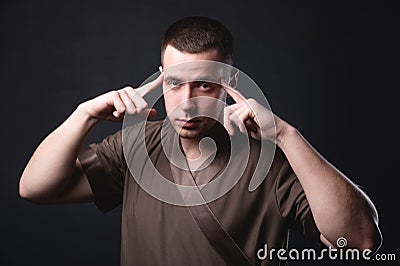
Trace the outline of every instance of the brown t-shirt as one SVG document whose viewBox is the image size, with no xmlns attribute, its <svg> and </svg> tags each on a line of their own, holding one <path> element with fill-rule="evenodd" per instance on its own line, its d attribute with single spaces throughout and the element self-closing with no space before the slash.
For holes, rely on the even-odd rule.
<svg viewBox="0 0 400 266">
<path fill-rule="evenodd" d="M 124 155 L 121 131 L 107 137 L 100 143 L 92 144 L 80 153 L 79 157 L 95 196 L 95 203 L 104 213 L 122 203 L 121 248 L 121 265 L 225 265 L 224 261 L 214 249 L 192 217 L 187 207 L 174 205 L 163 202 L 148 194 L 133 178 Z M 279 261 L 274 257 L 273 261 L 257 259 L 257 251 L 267 244 L 269 250 L 273 249 L 287 248 L 289 229 L 296 229 L 313 240 L 318 241 L 319 235 L 309 205 L 302 187 L 281 150 L 277 148 L 271 167 L 262 184 L 254 192 L 249 192 L 248 186 L 259 158 L 259 142 L 250 139 L 250 156 L 243 175 L 234 187 L 227 194 L 207 204 L 223 227 L 254 265 L 278 265 Z M 170 164 L 161 146 L 161 134 L 162 122 L 147 122 L 145 133 L 147 151 L 155 168 L 170 180 L 174 180 Z M 230 153 L 218 152 L 210 166 L 194 174 L 195 178 L 210 180 L 223 170 L 225 159 Z M 131 141 L 133 150 L 135 147 L 135 140 Z M 140 164 L 133 167 L 142 167 Z"/>
</svg>

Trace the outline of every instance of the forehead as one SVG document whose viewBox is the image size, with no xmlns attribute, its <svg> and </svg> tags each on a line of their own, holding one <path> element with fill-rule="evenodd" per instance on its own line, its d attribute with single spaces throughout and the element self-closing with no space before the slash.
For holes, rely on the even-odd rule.
<svg viewBox="0 0 400 266">
<path fill-rule="evenodd" d="M 163 56 L 163 67 L 164 69 L 172 66 L 178 64 L 191 61 L 202 60 L 219 61 L 219 54 L 217 50 L 215 49 L 208 50 L 200 53 L 196 53 L 192 54 L 190 53 L 182 52 L 169 45 L 168 45 L 165 50 Z"/>
<path fill-rule="evenodd" d="M 217 61 L 218 53 L 214 50 L 207 51 L 202 53 L 192 54 L 181 52 L 170 46 L 167 46 L 164 56 L 164 81 L 169 81 L 171 80 L 180 82 L 197 81 L 209 81 L 220 84 L 229 82 L 232 66 L 222 63 Z"/>
<path fill-rule="evenodd" d="M 187 62 L 172 66 L 168 68 L 164 69 L 164 82 L 175 81 L 180 83 L 184 82 L 197 81 L 209 81 L 215 83 L 222 84 L 226 83 L 229 79 L 229 67 L 223 64 L 213 61 L 193 61 L 191 62 Z"/>
</svg>

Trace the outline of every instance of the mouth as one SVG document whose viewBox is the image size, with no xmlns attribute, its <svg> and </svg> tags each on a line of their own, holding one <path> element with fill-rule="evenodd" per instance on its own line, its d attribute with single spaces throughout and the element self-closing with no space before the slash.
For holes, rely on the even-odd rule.
<svg viewBox="0 0 400 266">
<path fill-rule="evenodd" d="M 177 124 L 183 128 L 187 128 L 188 129 L 196 127 L 201 121 L 201 120 L 197 118 L 190 119 L 180 118 L 182 119 L 177 119 L 175 120 Z"/>
</svg>

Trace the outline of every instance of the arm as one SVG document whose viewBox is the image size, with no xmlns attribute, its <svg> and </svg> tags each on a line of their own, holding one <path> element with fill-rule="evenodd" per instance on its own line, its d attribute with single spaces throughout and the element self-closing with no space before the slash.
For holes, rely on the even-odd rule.
<svg viewBox="0 0 400 266">
<path fill-rule="evenodd" d="M 83 103 L 73 112 L 69 118 L 43 140 L 34 152 L 25 169 L 20 180 L 20 196 L 37 203 L 80 202 L 91 201 L 93 196 L 88 182 L 77 158 L 78 153 L 86 137 L 97 121 L 88 116 Z"/>
<path fill-rule="evenodd" d="M 77 158 L 79 152 L 85 139 L 92 129 L 98 122 L 103 120 L 114 121 L 122 121 L 125 111 L 131 114 L 137 114 L 146 117 L 148 113 L 151 117 L 155 115 L 155 109 L 147 109 L 147 104 L 143 98 L 144 95 L 149 92 L 160 84 L 163 78 L 161 74 L 157 79 L 140 88 L 136 89 L 129 87 L 116 91 L 109 92 L 79 105 L 75 111 L 57 128 L 42 141 L 33 154 L 25 168 L 20 179 L 19 190 L 21 197 L 37 203 L 55 203 L 78 202 L 87 202 L 93 200 L 93 194 L 87 179 Z"/>
<path fill-rule="evenodd" d="M 378 225 L 378 217 L 377 212 L 372 202 L 365 193 L 358 188 L 354 183 L 319 154 L 303 137 L 300 132 L 287 123 L 275 116 L 277 128 L 276 142 L 285 154 L 291 166 L 299 180 L 303 188 L 307 198 L 317 226 L 321 234 L 321 241 L 327 245 L 334 246 L 338 237 L 345 237 L 348 242 L 348 247 L 376 250 L 381 243 L 381 237 Z"/>
<path fill-rule="evenodd" d="M 381 235 L 379 230 L 377 213 L 373 204 L 366 194 L 357 187 L 354 183 L 319 154 L 303 137 L 297 130 L 252 99 L 246 99 L 236 90 L 229 87 L 225 87 L 226 92 L 237 102 L 228 107 L 224 115 L 224 123 L 229 133 L 234 134 L 234 124 L 242 133 L 246 133 L 258 140 L 264 139 L 273 140 L 284 153 L 304 190 L 317 226 L 321 234 L 321 241 L 328 246 L 334 246 L 338 237 L 345 237 L 348 242 L 347 247 L 353 248 L 377 250 L 381 243 Z"/>
</svg>

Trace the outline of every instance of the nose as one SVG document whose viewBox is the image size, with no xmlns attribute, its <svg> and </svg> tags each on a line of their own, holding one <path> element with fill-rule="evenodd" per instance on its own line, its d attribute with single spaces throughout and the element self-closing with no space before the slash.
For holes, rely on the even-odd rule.
<svg viewBox="0 0 400 266">
<path fill-rule="evenodd" d="M 193 88 L 192 84 L 189 82 L 184 84 L 183 85 L 182 90 L 183 96 L 181 105 L 181 109 L 186 112 L 188 112 L 192 111 L 196 109 L 196 104 L 194 99 L 191 99 L 194 97 Z"/>
</svg>

